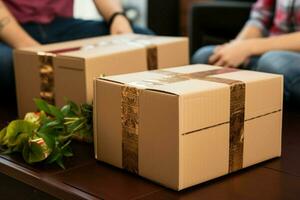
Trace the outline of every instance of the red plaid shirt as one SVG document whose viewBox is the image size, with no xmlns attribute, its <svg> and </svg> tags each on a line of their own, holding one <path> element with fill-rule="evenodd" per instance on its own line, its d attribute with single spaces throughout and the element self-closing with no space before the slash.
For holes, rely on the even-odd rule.
<svg viewBox="0 0 300 200">
<path fill-rule="evenodd" d="M 254 4 L 251 12 L 249 22 L 248 20 L 247 25 L 255 26 L 262 30 L 265 35 L 278 35 L 298 31 L 300 30 L 300 0 L 256 0 L 258 1 Z"/>
</svg>

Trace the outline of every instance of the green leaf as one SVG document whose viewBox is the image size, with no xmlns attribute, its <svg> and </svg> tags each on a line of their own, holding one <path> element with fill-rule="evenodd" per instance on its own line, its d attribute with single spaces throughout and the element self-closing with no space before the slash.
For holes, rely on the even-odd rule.
<svg viewBox="0 0 300 200">
<path fill-rule="evenodd" d="M 49 164 L 56 162 L 56 160 L 60 159 L 63 155 L 62 154 L 60 149 L 59 148 L 55 148 L 54 150 L 48 158 L 47 157 L 46 163 L 50 163 Z"/>
<path fill-rule="evenodd" d="M 60 144 L 64 143 L 69 140 L 71 139 L 73 134 L 69 133 L 65 134 L 67 135 L 58 135 L 56 138 L 57 142 L 61 143 Z"/>
<path fill-rule="evenodd" d="M 69 104 L 71 107 L 71 111 L 75 112 L 73 113 L 78 113 L 79 112 L 79 108 L 77 104 L 72 101 L 68 101 L 67 104 Z"/>
<path fill-rule="evenodd" d="M 14 120 L 16 121 L 12 121 L 7 127 L 7 131 L 6 134 L 3 139 L 5 145 L 18 145 L 18 143 L 16 143 L 17 137 L 18 135 L 22 133 L 26 133 L 29 136 L 33 135 L 33 131 L 37 129 L 38 127 L 38 125 L 32 123 L 24 120 Z"/>
<path fill-rule="evenodd" d="M 71 142 L 71 140 L 68 141 L 63 145 L 61 149 L 63 150 L 66 149 Z"/>
<path fill-rule="evenodd" d="M 3 155 L 7 155 L 13 153 L 13 150 L 10 148 L 4 150 L 0 153 Z"/>
<path fill-rule="evenodd" d="M 66 151 L 62 154 L 66 157 L 72 157 L 74 155 L 72 151 Z"/>
<path fill-rule="evenodd" d="M 57 121 L 53 122 L 54 121 L 50 121 L 44 124 L 40 127 L 39 132 L 41 132 L 45 134 L 51 134 L 53 136 L 58 136 L 60 134 L 64 133 L 64 125 L 60 123 L 57 123 Z"/>
<path fill-rule="evenodd" d="M 93 111 L 93 106 L 89 104 L 83 104 L 82 103 L 81 108 L 82 113 L 86 113 L 88 115 L 93 116 L 91 114 Z"/>
<path fill-rule="evenodd" d="M 48 114 L 53 116 L 59 119 L 59 120 L 63 120 L 64 116 L 62 112 L 61 113 L 60 109 L 53 105 L 49 104 L 45 101 L 41 99 L 34 99 L 36 105 L 39 110 L 43 111 Z"/>
<path fill-rule="evenodd" d="M 70 101 L 60 109 L 53 105 L 49 104 L 45 101 L 41 99 L 34 99 L 36 105 L 40 112 L 39 114 L 33 113 L 28 113 L 24 120 L 17 120 L 13 121 L 5 128 L 0 131 L 0 150 L 6 153 L 21 152 L 25 161 L 30 164 L 38 162 L 55 163 L 64 169 L 65 168 L 63 161 L 64 157 L 71 157 L 73 155 L 70 143 L 75 131 L 84 138 L 88 136 L 92 135 L 92 116 L 93 108 L 91 105 L 85 104 L 78 106 L 74 102 Z"/>
<path fill-rule="evenodd" d="M 24 143 L 28 140 L 29 136 L 29 134 L 27 133 L 20 133 L 13 142 L 8 143 L 7 146 L 13 148 L 14 153 L 15 152 L 18 151 L 22 151 Z"/>
<path fill-rule="evenodd" d="M 38 132 L 37 135 L 42 138 L 43 138 L 46 143 L 48 147 L 51 151 L 55 148 L 55 136 L 52 136 L 52 135 L 48 133 L 49 134 L 46 134 L 42 132 Z"/>
<path fill-rule="evenodd" d="M 59 120 L 63 120 L 64 119 L 64 115 L 63 114 L 60 110 L 60 109 L 54 106 L 49 104 L 48 106 L 50 110 L 50 113 L 48 113 L 55 117 Z"/>
<path fill-rule="evenodd" d="M 46 163 L 49 163 L 50 164 L 55 162 L 59 159 L 61 159 L 63 155 L 62 154 L 60 150 L 61 149 L 56 148 L 47 159 Z"/>
<path fill-rule="evenodd" d="M 62 158 L 57 160 L 56 159 L 56 163 L 63 169 L 65 169 L 65 166 L 64 166 Z"/>
<path fill-rule="evenodd" d="M 23 157 L 26 162 L 30 164 L 43 161 L 44 160 L 50 155 L 51 151 L 44 140 L 45 139 L 36 136 L 28 140 L 28 142 L 25 146 L 24 144 L 23 153 Z"/>
<path fill-rule="evenodd" d="M 64 106 L 61 108 L 61 112 L 65 115 L 63 116 L 68 116 L 70 114 L 71 110 L 71 105 L 68 104 Z"/>
<path fill-rule="evenodd" d="M 3 128 L 0 132 L 0 145 L 4 144 L 3 143 L 3 139 L 7 132 L 7 127 Z"/>
<path fill-rule="evenodd" d="M 49 127 L 53 127 L 57 126 L 62 125 L 61 122 L 62 121 L 56 120 L 52 121 L 49 121 L 46 125 Z"/>
<path fill-rule="evenodd" d="M 35 124 L 39 125 L 40 121 L 40 115 L 39 113 L 35 113 L 32 112 L 28 113 L 25 115 L 24 120 Z"/>
<path fill-rule="evenodd" d="M 50 114 L 51 110 L 50 112 L 50 109 L 48 105 L 50 105 L 45 101 L 44 100 L 35 98 L 34 101 L 37 107 L 40 111 L 44 111 L 45 113 Z"/>
<path fill-rule="evenodd" d="M 73 156 L 72 150 L 70 146 L 71 140 L 70 140 L 65 144 L 64 145 L 61 149 L 62 153 L 65 157 L 69 157 Z"/>
<path fill-rule="evenodd" d="M 41 124 L 44 124 L 52 120 L 46 115 L 47 114 L 43 111 L 41 111 L 40 114 L 40 118 Z"/>
<path fill-rule="evenodd" d="M 82 128 L 83 128 L 84 124 L 83 120 L 82 119 L 78 119 L 74 121 L 74 122 L 67 125 L 67 129 L 69 133 L 73 133 L 77 131 Z"/>
</svg>

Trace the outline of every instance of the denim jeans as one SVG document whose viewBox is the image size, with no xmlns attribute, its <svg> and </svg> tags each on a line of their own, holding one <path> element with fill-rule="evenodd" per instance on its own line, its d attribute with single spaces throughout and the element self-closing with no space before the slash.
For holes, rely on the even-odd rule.
<svg viewBox="0 0 300 200">
<path fill-rule="evenodd" d="M 23 24 L 22 27 L 35 39 L 42 44 L 52 43 L 78 39 L 98 36 L 107 35 L 109 34 L 109 29 L 105 22 L 101 21 L 83 20 L 79 19 L 67 18 L 56 18 L 52 23 L 46 24 L 41 24 L 31 23 Z M 15 86 L 13 66 L 12 55 L 12 48 L 5 44 L 0 42 L 0 90 L 5 96 L 8 101 L 14 100 L 15 96 Z M 134 33 L 147 34 L 153 34 L 153 32 L 145 28 L 133 26 Z M 1 100 L 0 101 L 3 101 L 3 97 Z"/>
<path fill-rule="evenodd" d="M 300 102 L 300 53 L 288 51 L 270 51 L 258 57 L 252 57 L 249 63 L 244 67 L 247 69 L 284 75 L 284 92 L 285 100 L 287 101 Z M 209 58 L 213 53 L 215 46 L 206 46 L 201 48 L 193 55 L 192 62 L 197 63 L 207 64 Z"/>
</svg>

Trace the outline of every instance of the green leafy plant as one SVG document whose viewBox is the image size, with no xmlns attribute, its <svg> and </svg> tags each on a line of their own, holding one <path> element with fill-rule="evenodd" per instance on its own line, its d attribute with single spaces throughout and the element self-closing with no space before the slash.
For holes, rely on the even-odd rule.
<svg viewBox="0 0 300 200">
<path fill-rule="evenodd" d="M 93 133 L 92 118 L 92 105 L 85 104 L 78 106 L 73 101 L 68 101 L 66 105 L 61 108 L 48 104 L 46 101 L 39 99 L 34 100 L 39 112 L 35 113 L 27 113 L 23 120 L 14 120 L 6 127 L 0 131 L 0 151 L 4 154 L 8 154 L 17 152 L 21 153 L 25 161 L 30 164 L 41 162 L 44 162 L 49 164 L 54 163 L 58 164 L 61 168 L 65 168 L 63 162 L 64 157 L 69 157 L 73 156 L 70 144 L 73 139 L 81 140 L 87 142 L 92 142 Z"/>
</svg>

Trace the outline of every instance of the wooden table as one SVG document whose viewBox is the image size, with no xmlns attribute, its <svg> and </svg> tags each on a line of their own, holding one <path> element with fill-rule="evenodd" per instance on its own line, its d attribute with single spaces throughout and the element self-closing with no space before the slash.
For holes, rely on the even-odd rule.
<svg viewBox="0 0 300 200">
<path fill-rule="evenodd" d="M 93 157 L 93 147 L 87 144 L 73 143 L 73 149 L 76 156 L 66 161 L 67 170 L 62 170 L 55 166 L 46 167 L 42 165 L 30 166 L 24 163 L 20 157 L 16 155 L 12 156 L 0 156 L 0 199 L 53 199 L 57 198 L 70 199 L 136 199 L 149 200 L 156 199 L 160 200 L 167 199 L 175 200 L 196 199 L 207 200 L 218 199 L 241 199 L 245 200 L 250 199 L 300 199 L 300 112 L 290 111 L 284 113 L 283 140 L 283 145 L 282 158 L 271 160 L 230 175 L 225 176 L 193 187 L 179 192 L 172 191 L 142 178 L 127 173 L 123 171 L 97 161 Z M 13 119 L 16 115 L 7 109 L 0 109 L 0 115 L 1 121 Z"/>
</svg>

